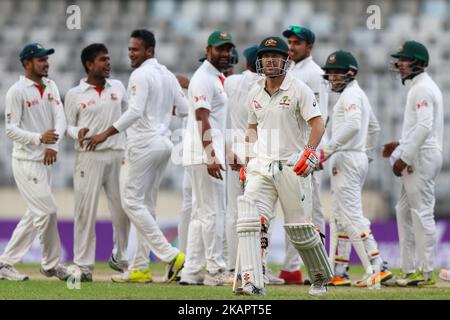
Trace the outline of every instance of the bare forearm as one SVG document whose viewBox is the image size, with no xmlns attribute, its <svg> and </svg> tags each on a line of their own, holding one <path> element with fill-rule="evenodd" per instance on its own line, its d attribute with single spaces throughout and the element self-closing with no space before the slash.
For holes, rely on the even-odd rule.
<svg viewBox="0 0 450 320">
<path fill-rule="evenodd" d="M 311 127 L 311 132 L 307 144 L 315 148 L 319 145 L 323 135 L 325 131 L 324 125 L 322 117 L 316 117 L 308 121 Z"/>
</svg>

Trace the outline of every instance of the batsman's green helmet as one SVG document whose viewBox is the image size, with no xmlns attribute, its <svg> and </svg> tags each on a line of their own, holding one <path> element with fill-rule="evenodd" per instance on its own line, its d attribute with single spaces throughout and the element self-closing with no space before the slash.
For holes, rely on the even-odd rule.
<svg viewBox="0 0 450 320">
<path fill-rule="evenodd" d="M 427 48 L 422 44 L 418 42 L 412 40 L 408 40 L 410 41 L 407 41 L 398 49 L 396 53 L 391 55 L 391 57 L 396 58 L 410 58 L 418 60 L 424 62 L 424 66 L 428 66 L 429 60 L 429 54 Z"/>
<path fill-rule="evenodd" d="M 349 52 L 341 50 L 333 52 L 329 55 L 326 61 L 326 64 L 321 68 L 326 71 L 332 69 L 347 70 L 351 69 L 355 71 L 359 70 L 358 69 L 358 64 L 356 60 L 353 55 Z"/>
<path fill-rule="evenodd" d="M 262 41 L 259 46 L 257 53 L 257 57 L 261 57 L 262 54 L 266 52 L 273 52 L 280 53 L 286 56 L 290 55 L 289 54 L 289 48 L 287 44 L 282 38 L 274 36 L 275 37 L 268 37 L 262 40 Z"/>
</svg>

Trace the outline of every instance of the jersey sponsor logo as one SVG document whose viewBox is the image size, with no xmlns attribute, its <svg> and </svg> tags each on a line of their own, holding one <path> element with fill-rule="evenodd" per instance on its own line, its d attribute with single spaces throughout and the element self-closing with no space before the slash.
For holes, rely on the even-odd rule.
<svg viewBox="0 0 450 320">
<path fill-rule="evenodd" d="M 262 107 L 261 105 L 258 101 L 254 100 L 253 99 L 253 103 L 255 110 L 259 110 L 263 108 Z"/>
<path fill-rule="evenodd" d="M 288 108 L 290 105 L 290 100 L 289 96 L 283 96 L 280 101 L 279 104 L 280 108 Z"/>
<path fill-rule="evenodd" d="M 320 93 L 318 92 L 314 92 L 314 95 L 317 102 L 320 103 Z"/>
<path fill-rule="evenodd" d="M 428 107 L 428 102 L 425 100 L 424 100 L 416 105 L 416 109 L 421 109 L 427 107 Z"/>
<path fill-rule="evenodd" d="M 32 100 L 28 100 L 25 102 L 28 108 L 30 108 L 34 106 L 39 104 L 39 100 L 38 99 L 34 99 Z"/>
<path fill-rule="evenodd" d="M 206 96 L 202 95 L 200 96 L 194 96 L 193 99 L 194 97 L 194 102 L 196 103 L 200 101 L 206 101 Z"/>
<path fill-rule="evenodd" d="M 80 107 L 81 109 L 85 109 L 89 106 L 97 104 L 95 103 L 97 102 L 93 99 L 90 100 L 86 103 L 80 103 Z"/>
<path fill-rule="evenodd" d="M 351 105 L 345 108 L 345 112 L 350 112 L 355 111 L 357 110 L 357 106 L 355 104 L 351 104 Z"/>
</svg>

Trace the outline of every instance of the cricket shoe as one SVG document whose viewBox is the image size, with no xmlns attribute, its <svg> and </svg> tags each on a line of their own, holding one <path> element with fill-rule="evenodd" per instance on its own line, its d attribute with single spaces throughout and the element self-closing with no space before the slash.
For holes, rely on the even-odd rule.
<svg viewBox="0 0 450 320">
<path fill-rule="evenodd" d="M 285 280 L 274 275 L 271 269 L 267 268 L 266 274 L 264 276 L 264 281 L 266 285 L 281 285 L 285 284 Z"/>
<path fill-rule="evenodd" d="M 207 273 L 204 278 L 203 284 L 207 286 L 219 286 L 226 285 L 230 277 L 229 273 L 223 270 L 219 270 L 219 271 L 213 274 L 208 272 Z"/>
<path fill-rule="evenodd" d="M 68 278 L 72 276 L 72 274 L 68 268 L 61 264 L 58 264 L 57 266 L 49 270 L 46 270 L 41 267 L 40 269 L 40 273 L 47 277 L 56 277 L 62 281 L 67 281 Z"/>
<path fill-rule="evenodd" d="M 259 288 L 255 287 L 252 283 L 248 282 L 244 284 L 243 287 L 237 289 L 235 293 L 238 295 L 258 296 L 263 296 L 267 293 L 266 292 L 265 288 Z"/>
<path fill-rule="evenodd" d="M 349 286 L 352 284 L 347 273 L 346 273 L 341 276 L 336 276 L 329 281 L 328 284 L 330 286 L 340 287 Z"/>
<path fill-rule="evenodd" d="M 179 282 L 180 285 L 203 285 L 204 280 L 204 276 L 202 272 L 201 271 L 193 274 L 187 274 L 183 273 Z"/>
<path fill-rule="evenodd" d="M 300 285 L 303 284 L 302 275 L 301 270 L 299 270 L 292 272 L 282 270 L 280 273 L 279 278 L 283 279 L 285 282 L 285 284 L 296 284 Z"/>
<path fill-rule="evenodd" d="M 0 264 L 0 280 L 20 281 L 25 281 L 30 279 L 27 275 L 20 274 L 13 266 L 5 264 Z"/>
<path fill-rule="evenodd" d="M 441 269 L 440 273 L 439 274 L 439 278 L 445 281 L 450 281 L 450 270 L 448 269 Z"/>
<path fill-rule="evenodd" d="M 365 274 L 362 279 L 354 281 L 352 285 L 355 287 L 371 287 L 381 283 L 381 272 L 375 272 L 377 273 L 369 274 Z"/>
<path fill-rule="evenodd" d="M 143 270 L 138 269 L 132 270 L 128 270 L 121 274 L 112 276 L 111 278 L 112 282 L 117 283 L 151 283 L 152 281 L 152 276 L 151 272 L 148 268 Z"/>
<path fill-rule="evenodd" d="M 320 280 L 315 282 L 310 286 L 309 292 L 308 290 L 309 295 L 316 296 L 321 296 L 326 294 L 327 292 L 327 281 Z"/>
<path fill-rule="evenodd" d="M 128 262 L 126 261 L 119 261 L 115 259 L 114 255 L 111 255 L 108 261 L 108 266 L 112 269 L 119 272 L 124 273 L 128 268 Z"/>
<path fill-rule="evenodd" d="M 183 269 L 185 261 L 185 255 L 183 252 L 179 252 L 169 263 L 166 267 L 166 272 L 163 279 L 165 283 L 169 283 L 173 281 L 177 276 L 182 269 Z"/>
<path fill-rule="evenodd" d="M 433 272 L 431 272 L 431 273 L 427 279 L 424 278 L 424 281 L 419 282 L 417 285 L 418 287 L 423 288 L 436 288 L 437 277 L 435 273 Z"/>
<path fill-rule="evenodd" d="M 417 286 L 420 282 L 424 281 L 422 272 L 418 271 L 411 273 L 402 278 L 396 280 L 396 285 L 400 287 L 415 286 Z"/>
</svg>

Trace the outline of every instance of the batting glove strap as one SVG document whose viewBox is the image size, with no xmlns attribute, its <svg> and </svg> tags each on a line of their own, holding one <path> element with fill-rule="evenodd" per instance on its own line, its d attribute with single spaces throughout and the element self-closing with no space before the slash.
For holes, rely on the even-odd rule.
<svg viewBox="0 0 450 320">
<path fill-rule="evenodd" d="M 306 147 L 298 162 L 294 168 L 294 172 L 298 175 L 302 175 L 300 176 L 305 177 L 312 173 L 315 169 L 318 163 L 319 163 L 319 159 L 317 155 L 311 148 L 307 147 Z"/>
</svg>

